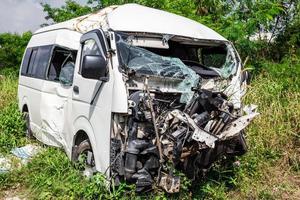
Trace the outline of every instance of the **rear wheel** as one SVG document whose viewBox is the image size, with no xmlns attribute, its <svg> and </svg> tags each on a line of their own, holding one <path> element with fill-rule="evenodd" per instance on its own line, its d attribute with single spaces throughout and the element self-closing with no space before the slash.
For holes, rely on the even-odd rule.
<svg viewBox="0 0 300 200">
<path fill-rule="evenodd" d="M 32 139 L 34 138 L 32 130 L 30 124 L 30 117 L 29 112 L 25 112 L 23 113 L 24 115 L 25 124 L 26 128 L 25 133 L 27 138 Z"/>
<path fill-rule="evenodd" d="M 75 150 L 74 155 L 74 161 L 78 164 L 79 168 L 83 173 L 84 175 L 88 177 L 92 176 L 95 171 L 95 163 L 94 156 L 92 148 L 88 139 L 86 139 L 79 144 Z"/>
</svg>

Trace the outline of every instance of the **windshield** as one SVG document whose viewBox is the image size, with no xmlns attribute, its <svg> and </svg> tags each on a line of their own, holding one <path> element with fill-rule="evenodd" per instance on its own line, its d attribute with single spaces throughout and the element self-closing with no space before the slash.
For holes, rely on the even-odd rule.
<svg viewBox="0 0 300 200">
<path fill-rule="evenodd" d="M 123 40 L 119 40 L 117 44 L 118 44 L 120 58 L 122 62 L 122 64 L 140 74 L 158 76 L 183 79 L 190 75 L 193 71 L 188 68 L 180 59 L 176 58 L 161 56 L 143 48 L 130 45 Z"/>
<path fill-rule="evenodd" d="M 236 73 L 237 65 L 234 49 L 231 47 L 229 43 L 219 42 L 220 43 L 207 42 L 202 45 L 184 44 L 185 40 L 180 41 L 170 40 L 168 42 L 168 48 L 140 47 L 132 45 L 134 41 L 139 39 L 131 36 L 133 35 L 116 34 L 119 62 L 123 69 L 129 69 L 134 70 L 135 74 L 160 77 L 164 78 L 167 82 L 169 78 L 182 80 L 176 89 L 187 94 L 186 99 L 189 99 L 193 93 L 190 89 L 198 85 L 200 78 L 205 78 L 220 77 L 226 79 Z"/>
<path fill-rule="evenodd" d="M 181 102 L 187 102 L 193 95 L 191 88 L 196 86 L 199 82 L 199 77 L 194 70 L 191 69 L 187 66 L 178 58 L 171 57 L 161 56 L 143 48 L 134 46 L 126 42 L 120 37 L 117 41 L 117 45 L 119 54 L 119 59 L 123 67 L 134 70 L 136 74 L 145 75 L 159 77 L 180 79 L 181 80 L 176 89 L 180 92 L 184 93 L 187 95 L 182 95 Z"/>
<path fill-rule="evenodd" d="M 218 76 L 226 79 L 237 72 L 237 59 L 235 55 L 235 51 L 229 42 L 211 42 L 204 45 L 200 45 L 184 44 L 181 42 L 170 40 L 168 42 L 169 48 L 153 48 L 149 47 L 145 48 L 135 46 L 130 43 L 136 38 L 126 35 L 117 34 L 117 44 L 119 55 L 119 59 L 122 66 L 132 69 L 139 74 L 151 75 L 154 76 L 178 78 L 184 79 L 190 72 L 187 68 L 192 70 L 202 77 L 206 78 L 208 76 Z"/>
</svg>

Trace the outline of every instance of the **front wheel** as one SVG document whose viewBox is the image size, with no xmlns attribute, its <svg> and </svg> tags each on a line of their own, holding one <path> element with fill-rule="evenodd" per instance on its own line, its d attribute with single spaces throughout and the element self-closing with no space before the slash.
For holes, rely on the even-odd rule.
<svg viewBox="0 0 300 200">
<path fill-rule="evenodd" d="M 90 177 L 96 171 L 95 168 L 95 163 L 93 151 L 90 143 L 88 139 L 83 141 L 75 148 L 74 157 L 74 161 L 78 164 L 80 171 L 82 171 L 85 176 Z"/>
</svg>

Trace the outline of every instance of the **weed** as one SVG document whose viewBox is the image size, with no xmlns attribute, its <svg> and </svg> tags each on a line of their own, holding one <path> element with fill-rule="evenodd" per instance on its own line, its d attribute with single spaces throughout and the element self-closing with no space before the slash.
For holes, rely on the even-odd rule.
<svg viewBox="0 0 300 200">
<path fill-rule="evenodd" d="M 20 146 L 25 144 L 27 140 L 24 136 L 25 134 L 25 126 L 22 114 L 19 112 L 18 107 L 15 101 L 6 106 L 4 109 L 1 110 L 0 115 L 0 153 L 8 153 L 12 148 Z"/>
<path fill-rule="evenodd" d="M 114 199 L 118 198 L 129 199 L 189 199 L 193 198 L 198 199 L 285 199 L 298 199 L 299 190 L 300 124 L 300 60 L 286 60 L 282 63 L 260 62 L 260 71 L 256 74 L 245 99 L 246 103 L 257 104 L 261 114 L 248 128 L 246 136 L 249 150 L 247 154 L 238 158 L 239 165 L 234 165 L 232 160 L 221 161 L 208 171 L 207 177 L 191 187 L 188 180 L 184 179 L 181 193 L 176 195 L 168 195 L 160 190 L 156 190 L 150 193 L 135 195 L 134 186 L 123 183 L 118 187 L 113 187 L 109 191 L 103 175 L 98 174 L 89 179 L 84 178 L 70 161 L 62 150 L 47 147 L 26 166 L 6 174 L 0 174 L 0 192 L 19 186 L 26 188 L 29 192 L 30 198 L 41 199 Z M 7 153 L 14 147 L 28 142 L 23 135 L 23 127 L 16 103 L 16 94 L 17 82 L 13 75 L 8 75 L 6 71 L 6 77 L 0 81 L 0 152 Z"/>
</svg>

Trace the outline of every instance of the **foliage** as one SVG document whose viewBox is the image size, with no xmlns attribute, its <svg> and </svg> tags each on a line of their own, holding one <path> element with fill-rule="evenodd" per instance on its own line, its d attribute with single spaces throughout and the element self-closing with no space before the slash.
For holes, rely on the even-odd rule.
<svg viewBox="0 0 300 200">
<path fill-rule="evenodd" d="M 49 22 L 60 22 L 78 16 L 83 15 L 113 4 L 136 3 L 172 12 L 192 19 L 202 23 L 218 31 L 233 42 L 243 57 L 250 56 L 250 64 L 254 67 L 256 74 L 246 97 L 246 102 L 257 104 L 261 115 L 254 122 L 247 131 L 247 139 L 249 151 L 246 155 L 230 162 L 225 158 L 208 171 L 207 178 L 199 182 L 189 190 L 189 181 L 185 179 L 183 185 L 185 190 L 178 195 L 168 195 L 158 189 L 149 194 L 138 195 L 133 192 L 134 186 L 123 184 L 119 187 L 114 187 L 110 191 L 106 186 L 103 175 L 98 174 L 89 180 L 81 176 L 79 172 L 62 150 L 47 147 L 26 166 L 6 174 L 0 174 L 0 199 L 4 191 L 22 187 L 25 194 L 34 199 L 111 199 L 115 198 L 136 199 L 192 199 L 295 199 L 299 198 L 300 154 L 300 142 L 299 138 L 300 126 L 299 120 L 300 116 L 300 66 L 299 51 L 300 3 L 296 0 L 270 0 L 266 1 L 252 0 L 239 1 L 229 0 L 127 0 L 90 0 L 88 5 L 83 6 L 71 0 L 67 0 L 66 5 L 60 8 L 53 8 L 47 4 L 43 4 Z M 0 76 L 0 153 L 7 155 L 12 148 L 31 142 L 26 139 L 23 131 L 24 125 L 16 103 L 17 79 L 17 73 L 24 49 L 31 36 L 30 31 L 21 35 L 5 33 L 0 35 L 0 73 L 5 76 Z M 271 33 L 275 42 L 258 37 L 256 41 L 251 40 L 252 37 L 267 32 Z M 265 58 L 281 62 L 264 61 Z"/>
<path fill-rule="evenodd" d="M 296 2 L 293 7 L 288 9 L 292 11 L 287 13 L 287 17 L 280 21 L 284 21 L 284 27 L 279 33 L 275 41 L 275 47 L 273 52 L 272 50 L 272 54 L 276 56 L 280 59 L 286 55 L 288 55 L 291 57 L 295 57 L 296 55 L 300 55 L 299 46 L 300 48 L 300 33 L 299 35 L 300 29 L 300 3 L 296 4 Z M 278 52 L 282 52 L 279 55 Z"/>
<path fill-rule="evenodd" d="M 99 174 L 94 175 L 91 179 L 82 176 L 82 175 L 70 161 L 62 150 L 53 148 L 42 149 L 42 152 L 30 161 L 27 166 L 17 169 L 8 174 L 0 174 L 0 191 L 11 187 L 16 184 L 21 184 L 31 189 L 29 196 L 39 199 L 111 199 L 115 199 L 123 197 L 130 199 L 135 195 L 131 190 L 133 188 L 121 183 L 121 186 L 110 191 L 105 178 L 103 175 Z"/>
<path fill-rule="evenodd" d="M 16 80 L 15 75 L 7 72 L 5 77 L 0 78 L 0 153 L 7 153 L 14 147 L 24 144 L 26 140 L 23 136 L 24 132 L 24 124 L 22 116 L 18 110 L 16 99 L 16 94 L 17 84 Z"/>
<path fill-rule="evenodd" d="M 11 68 L 18 69 L 22 59 L 24 50 L 27 45 L 28 42 L 31 37 L 31 32 L 26 32 L 21 35 L 8 33 L 4 33 L 0 34 L 0 70 L 5 67 L 9 67 Z"/>
<path fill-rule="evenodd" d="M 14 101 L 2 110 L 1 109 L 0 116 L 0 152 L 3 152 L 8 153 L 13 147 L 17 147 L 18 146 L 23 145 L 26 140 L 27 139 L 23 138 L 23 134 L 25 134 L 24 130 L 24 126 L 23 117 L 18 110 L 16 102 Z"/>
<path fill-rule="evenodd" d="M 76 2 L 72 0 L 65 0 L 65 5 L 60 8 L 54 8 L 49 5 L 50 4 L 44 3 L 40 3 L 43 7 L 44 12 L 48 13 L 46 14 L 48 15 L 44 18 L 47 20 L 51 20 L 56 23 L 65 21 L 79 16 L 85 15 L 99 9 L 101 4 L 100 1 L 94 0 L 90 0 L 88 1 L 88 5 L 83 6 Z M 45 26 L 49 24 L 44 24 L 41 26 Z"/>
<path fill-rule="evenodd" d="M 0 192 L 21 186 L 28 198 L 47 199 L 93 199 L 97 198 L 104 199 L 118 198 L 131 199 L 181 199 L 281 199 L 287 197 L 294 199 L 298 198 L 297 194 L 299 190 L 297 177 L 300 172 L 300 155 L 298 150 L 300 146 L 299 134 L 300 126 L 298 120 L 300 116 L 300 79 L 300 60 L 285 58 L 282 63 L 275 63 L 267 61 L 262 62 L 260 72 L 254 79 L 245 100 L 250 103 L 258 104 L 261 115 L 254 122 L 247 131 L 247 139 L 249 150 L 247 154 L 229 162 L 228 158 L 217 163 L 208 171 L 207 178 L 200 181 L 189 190 L 185 186 L 189 186 L 190 182 L 184 178 L 183 185 L 185 190 L 177 195 L 169 195 L 159 190 L 150 193 L 138 195 L 133 192 L 134 186 L 123 184 L 108 191 L 103 177 L 100 173 L 89 180 L 81 176 L 79 172 L 62 150 L 47 147 L 26 166 L 16 169 L 9 173 L 0 175 Z M 0 96 L 8 102 L 2 102 L 0 107 L 2 118 L 13 118 L 5 123 L 5 134 L 0 134 L 1 153 L 10 151 L 13 146 L 18 146 L 28 142 L 23 135 L 19 121 L 19 117 L 16 104 L 10 102 L 15 102 L 16 88 L 16 78 L 4 78 L 1 84 Z M 1 141 L 8 141 L 9 146 L 3 147 Z"/>
<path fill-rule="evenodd" d="M 90 0 L 89 5 L 83 6 L 71 0 L 67 0 L 66 5 L 60 8 L 53 8 L 47 4 L 43 4 L 44 11 L 48 13 L 47 19 L 51 19 L 55 22 L 60 22 L 74 17 L 83 15 L 94 11 L 100 8 L 112 5 L 118 5 L 128 3 L 136 3 L 147 6 L 164 10 L 193 19 L 212 28 L 223 35 L 235 44 L 244 60 L 247 56 L 255 60 L 258 58 L 269 58 L 279 60 L 286 55 L 292 50 L 297 49 L 293 45 L 299 47 L 299 36 L 298 32 L 299 22 L 299 2 L 294 0 L 270 0 L 266 1 L 252 0 L 239 1 L 229 0 L 224 1 L 220 0 L 141 0 L 104 0 L 100 1 Z M 269 38 L 264 37 L 265 34 L 270 34 Z M 273 39 L 277 39 L 277 43 L 272 43 Z"/>
</svg>

